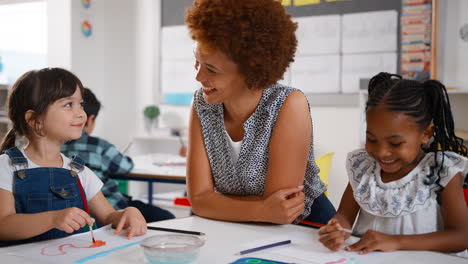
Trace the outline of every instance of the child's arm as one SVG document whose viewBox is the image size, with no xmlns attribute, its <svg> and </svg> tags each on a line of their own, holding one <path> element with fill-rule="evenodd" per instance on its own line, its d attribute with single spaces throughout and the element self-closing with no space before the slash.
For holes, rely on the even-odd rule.
<svg viewBox="0 0 468 264">
<path fill-rule="evenodd" d="M 312 131 L 307 102 L 303 95 L 292 92 L 285 101 L 279 115 L 269 144 L 270 148 L 268 168 L 263 196 L 259 195 L 242 196 L 225 194 L 215 190 L 215 185 L 203 137 L 201 122 L 194 106 L 192 106 L 189 122 L 189 143 L 187 161 L 187 178 L 188 194 L 192 207 L 193 212 L 197 215 L 213 219 L 229 221 L 244 221 L 267 222 L 281 224 L 288 224 L 294 221 L 303 211 L 305 207 L 303 188 L 298 186 L 303 184 L 309 150 L 310 138 Z"/>
<path fill-rule="evenodd" d="M 134 168 L 134 164 L 131 158 L 119 152 L 115 146 L 109 143 L 109 144 L 106 150 L 102 154 L 102 158 L 101 162 L 102 170 L 107 174 L 124 174 L 129 172 Z"/>
<path fill-rule="evenodd" d="M 122 210 L 116 211 L 109 203 L 100 191 L 89 201 L 90 213 L 95 216 L 99 224 L 103 226 L 104 225 L 111 224 L 116 229 L 114 233 L 119 234 L 123 229 L 127 229 L 126 235 L 129 239 L 135 236 L 142 235 L 147 232 L 147 224 L 144 218 L 138 209 L 133 207 L 128 207 Z"/>
<path fill-rule="evenodd" d="M 444 222 L 444 231 L 415 235 L 388 235 L 374 231 L 368 231 L 361 240 L 346 249 L 350 251 L 358 251 L 362 254 L 377 250 L 386 251 L 392 251 L 401 249 L 408 250 L 424 250 L 448 252 L 453 252 L 462 251 L 468 248 L 468 227 L 466 224 L 468 221 L 468 210 L 465 204 L 462 188 L 463 182 L 463 178 L 459 172 L 447 185 L 442 192 L 440 198 L 442 199 L 441 210 Z"/>
<path fill-rule="evenodd" d="M 354 222 L 357 214 L 360 208 L 356 201 L 354 200 L 353 193 L 351 186 L 348 184 L 343 195 L 336 215 L 330 220 L 326 226 L 322 227 L 319 231 L 319 241 L 331 250 L 336 251 L 342 248 L 345 241 L 350 235 L 342 230 L 344 228 L 348 229 L 352 228 Z"/>
<path fill-rule="evenodd" d="M 90 218 L 88 214 L 79 208 L 74 207 L 61 210 L 30 214 L 17 214 L 15 208 L 15 203 L 13 194 L 9 191 L 0 188 L 0 240 L 20 240 L 30 238 L 41 234 L 48 231 L 53 228 L 59 229 L 68 233 L 71 233 L 87 224 L 93 224 L 94 220 Z"/>
</svg>

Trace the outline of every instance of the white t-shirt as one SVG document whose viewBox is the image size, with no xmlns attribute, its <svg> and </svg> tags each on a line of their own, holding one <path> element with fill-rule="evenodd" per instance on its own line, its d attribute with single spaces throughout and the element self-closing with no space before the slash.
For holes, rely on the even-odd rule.
<svg viewBox="0 0 468 264">
<path fill-rule="evenodd" d="M 227 132 L 226 130 L 227 137 L 229 140 L 230 146 L 231 146 L 230 150 L 230 154 L 234 165 L 237 163 L 240 153 L 240 151 L 243 140 L 239 141 L 233 141 Z"/>
<path fill-rule="evenodd" d="M 100 191 L 103 185 L 102 181 L 87 167 L 85 166 L 83 171 L 78 174 L 87 198 L 88 202 Z M 15 167 L 12 166 L 10 158 L 7 154 L 2 154 L 0 157 L 0 188 L 8 191 L 12 193 L 13 187 L 13 172 L 15 171 Z M 62 168 L 66 169 L 71 170 L 70 163 L 72 161 L 61 153 L 62 158 L 63 162 Z M 20 150 L 26 158 L 28 162 L 28 169 L 36 168 L 41 167 L 31 161 L 25 154 L 23 149 Z"/>
</svg>

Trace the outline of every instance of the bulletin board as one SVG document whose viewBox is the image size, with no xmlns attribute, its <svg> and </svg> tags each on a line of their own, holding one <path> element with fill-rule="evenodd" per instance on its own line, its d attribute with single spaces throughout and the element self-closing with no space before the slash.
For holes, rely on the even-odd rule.
<svg viewBox="0 0 468 264">
<path fill-rule="evenodd" d="M 286 73 L 281 83 L 297 88 L 308 94 L 354 94 L 359 92 L 359 79 L 364 78 L 369 78 L 381 71 L 394 72 L 400 72 L 400 19 L 402 0 L 282 0 L 288 12 L 292 14 L 299 27 L 297 33 L 299 44 L 295 59 Z M 193 4 L 193 0 L 162 0 L 161 57 L 161 85 L 165 103 L 170 104 L 189 104 L 194 91 L 200 86 L 195 80 L 194 59 L 194 43 L 190 38 L 184 22 L 185 9 Z"/>
</svg>

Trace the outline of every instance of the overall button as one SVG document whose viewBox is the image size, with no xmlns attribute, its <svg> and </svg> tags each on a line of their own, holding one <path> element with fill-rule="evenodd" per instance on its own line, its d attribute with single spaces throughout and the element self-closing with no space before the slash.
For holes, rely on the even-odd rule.
<svg viewBox="0 0 468 264">
<path fill-rule="evenodd" d="M 65 197 L 68 195 L 68 191 L 66 191 L 66 190 L 62 188 L 62 190 L 60 192 L 61 195 Z"/>
</svg>

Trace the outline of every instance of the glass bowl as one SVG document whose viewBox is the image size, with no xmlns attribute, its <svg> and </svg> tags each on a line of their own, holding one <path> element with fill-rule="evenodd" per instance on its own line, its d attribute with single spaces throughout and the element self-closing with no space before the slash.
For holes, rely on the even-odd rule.
<svg viewBox="0 0 468 264">
<path fill-rule="evenodd" d="M 198 256 L 199 249 L 204 245 L 205 241 L 197 236 L 178 234 L 168 234 L 164 235 L 157 235 L 149 237 L 141 241 L 141 247 L 143 247 L 145 257 L 150 264 L 185 264 L 194 263 Z"/>
</svg>

